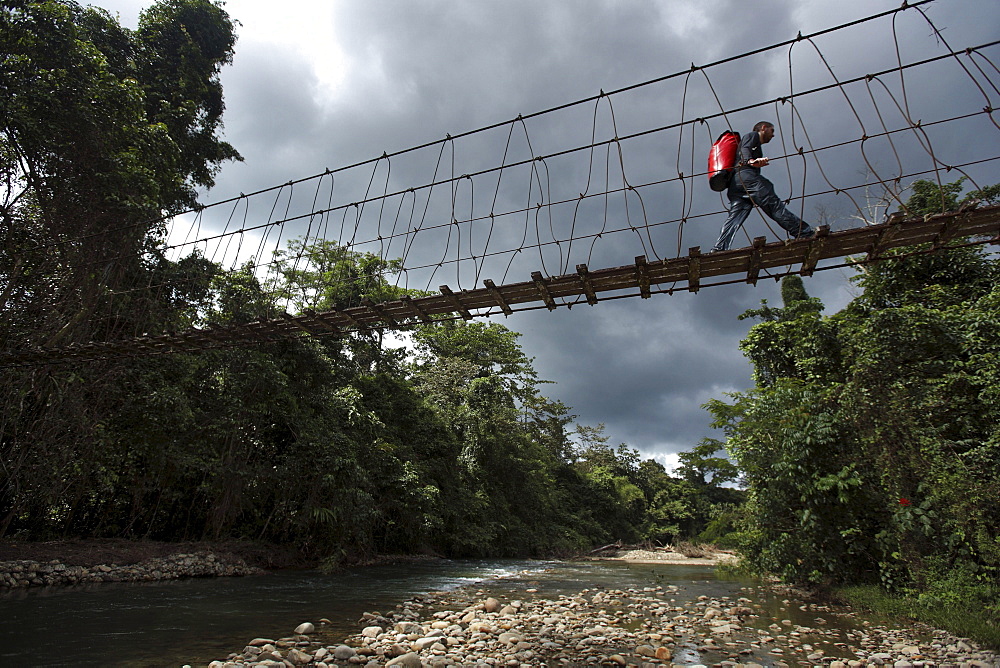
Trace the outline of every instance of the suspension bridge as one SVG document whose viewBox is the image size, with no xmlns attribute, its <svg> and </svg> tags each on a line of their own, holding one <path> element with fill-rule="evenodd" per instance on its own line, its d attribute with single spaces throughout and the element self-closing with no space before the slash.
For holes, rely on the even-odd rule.
<svg viewBox="0 0 1000 668">
<path fill-rule="evenodd" d="M 911 216 L 905 205 L 906 182 L 922 177 L 942 185 L 958 174 L 979 190 L 997 163 L 995 99 L 1000 93 L 998 70 L 990 56 L 1000 43 L 951 46 L 922 10 L 925 0 L 892 10 L 641 83 L 391 153 L 194 209 L 162 222 L 171 228 L 163 253 L 176 261 L 196 253 L 229 270 L 249 266 L 264 288 L 273 288 L 273 312 L 253 322 L 224 325 L 201 324 L 178 332 L 121 331 L 108 339 L 50 347 L 24 344 L 0 351 L 0 367 L 30 366 L 128 356 L 147 356 L 262 343 L 300 336 L 347 336 L 352 333 L 564 307 L 744 283 L 884 261 L 905 253 L 928 253 L 959 244 L 1000 243 L 1000 207 L 969 205 L 932 216 Z M 787 202 L 804 214 L 806 203 L 845 202 L 850 213 L 831 225 L 818 221 L 815 238 L 769 241 L 766 236 L 748 237 L 745 247 L 711 254 L 689 244 L 692 228 L 710 220 L 713 233 L 724 215 L 720 198 L 710 202 L 703 159 L 719 127 L 732 128 L 730 117 L 753 111 L 774 117 L 782 141 L 781 154 L 793 191 Z M 363 297 L 342 308 L 321 310 L 293 300 L 276 288 L 284 274 L 313 270 L 321 260 L 314 245 L 329 240 L 347 252 L 400 259 L 380 275 L 400 287 L 434 293 L 379 302 Z M 789 84 L 785 93 L 733 108 L 722 104 L 712 74 L 787 53 Z M 839 77 L 819 46 L 830 35 L 849 41 L 852 29 L 881 22 L 896 48 L 896 63 Z M 915 75 L 963 80 L 970 94 L 921 117 L 929 99 L 906 85 Z M 671 123 L 620 128 L 617 114 L 624 108 L 640 118 L 647 104 L 665 99 L 681 100 Z M 139 292 L 160 295 L 172 287 L 151 277 L 145 284 L 104 285 L 104 298 L 114 305 Z M 550 142 L 567 115 L 591 115 L 588 141 Z M 900 44 L 914 39 L 916 25 L 938 43 L 936 54 L 904 61 Z M 835 104 L 848 125 L 825 136 L 803 120 Z M 102 253 L 81 269 L 107 269 L 125 258 L 114 251 L 113 235 L 128 231 L 128 226 L 102 233 Z M 956 155 L 942 138 L 961 129 L 991 138 Z M 830 166 L 844 163 L 864 166 L 864 181 L 847 181 Z M 280 249 L 290 237 L 298 237 L 297 251 Z M 327 281 L 351 281 L 351 277 L 330 275 Z M 907 28 L 896 24 L 903 15 L 912 21 Z M 677 248 L 672 255 L 659 251 L 665 244 Z M 52 241 L 56 254 L 67 242 Z M 662 157 L 675 155 L 672 168 Z M 584 174 L 576 181 L 559 176 Z"/>
<path fill-rule="evenodd" d="M 582 263 L 575 273 L 552 277 L 533 272 L 530 281 L 498 285 L 486 278 L 483 288 L 455 292 L 443 284 L 438 295 L 379 303 L 368 301 L 356 307 L 322 312 L 313 311 L 225 327 L 193 328 L 185 332 L 14 353 L 0 355 L 0 366 L 26 365 L 203 350 L 273 341 L 299 335 L 342 336 L 352 331 L 395 329 L 414 323 L 432 324 L 443 316 L 467 319 L 542 307 L 551 310 L 580 303 L 595 305 L 601 300 L 638 296 L 642 298 L 682 290 L 696 292 L 702 287 L 731 282 L 757 283 L 764 269 L 788 268 L 774 277 L 795 273 L 811 276 L 820 260 L 858 255 L 858 259 L 839 266 L 885 260 L 889 249 L 929 244 L 922 252 L 933 252 L 950 244 L 955 238 L 971 236 L 987 237 L 991 243 L 1000 244 L 1000 206 L 899 221 L 835 232 L 823 225 L 814 238 L 768 243 L 765 237 L 755 238 L 751 247 L 703 255 L 698 247 L 691 248 L 687 257 L 651 262 L 639 255 L 631 265 L 591 271 Z M 739 277 L 721 282 L 710 280 L 735 275 Z"/>
</svg>

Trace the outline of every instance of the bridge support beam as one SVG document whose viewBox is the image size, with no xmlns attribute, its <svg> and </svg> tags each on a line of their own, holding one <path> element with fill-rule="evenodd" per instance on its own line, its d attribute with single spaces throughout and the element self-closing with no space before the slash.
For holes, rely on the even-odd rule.
<svg viewBox="0 0 1000 668">
<path fill-rule="evenodd" d="M 700 247 L 693 247 L 689 249 L 688 262 L 688 290 L 697 294 L 700 288 L 701 268 L 701 254 Z"/>
</svg>

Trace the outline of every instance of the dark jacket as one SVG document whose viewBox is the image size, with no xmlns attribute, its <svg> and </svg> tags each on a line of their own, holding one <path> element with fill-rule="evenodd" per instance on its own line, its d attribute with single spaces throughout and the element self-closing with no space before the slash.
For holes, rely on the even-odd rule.
<svg viewBox="0 0 1000 668">
<path fill-rule="evenodd" d="M 753 167 L 748 164 L 749 160 L 754 159 L 758 159 L 763 157 L 762 146 L 760 140 L 760 134 L 754 130 L 742 136 L 739 147 L 738 169 L 751 171 L 755 175 L 760 175 L 760 167 Z"/>
</svg>

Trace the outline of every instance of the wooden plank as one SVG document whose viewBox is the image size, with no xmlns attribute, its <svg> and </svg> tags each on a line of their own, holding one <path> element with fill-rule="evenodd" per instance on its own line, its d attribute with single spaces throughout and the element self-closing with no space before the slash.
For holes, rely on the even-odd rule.
<svg viewBox="0 0 1000 668">
<path fill-rule="evenodd" d="M 365 306 L 377 314 L 377 316 L 390 326 L 398 328 L 399 324 L 386 310 L 383 306 L 374 302 L 369 297 L 363 297 L 360 303 Z"/>
<path fill-rule="evenodd" d="M 505 315 L 512 315 L 513 311 L 492 279 L 485 279 L 484 284 Z"/>
<path fill-rule="evenodd" d="M 307 308 L 303 310 L 310 318 L 314 324 L 322 329 L 324 334 L 336 335 L 340 333 L 340 329 L 327 321 L 324 316 L 326 314 L 321 314 L 312 309 Z"/>
<path fill-rule="evenodd" d="M 877 259 L 887 250 L 891 247 L 891 243 L 894 238 L 899 235 L 903 228 L 902 223 L 890 223 L 883 229 L 878 232 L 878 236 L 872 245 L 866 256 L 866 261 L 872 261 Z"/>
<path fill-rule="evenodd" d="M 576 269 L 583 290 L 586 296 L 588 304 L 592 305 L 596 305 L 598 301 L 593 285 L 590 280 L 588 269 L 586 264 L 578 264 Z"/>
<path fill-rule="evenodd" d="M 305 332 L 316 337 L 318 333 L 304 324 L 297 318 L 286 312 L 282 311 L 280 315 L 285 320 Z"/>
<path fill-rule="evenodd" d="M 401 299 L 402 304 L 407 308 L 411 310 L 413 314 L 425 324 L 429 324 L 433 323 L 433 320 L 421 306 L 410 295 L 404 295 Z"/>
<path fill-rule="evenodd" d="M 701 268 L 701 254 L 700 247 L 693 247 L 689 249 L 688 260 L 688 290 L 697 294 L 700 288 Z"/>
<path fill-rule="evenodd" d="M 761 267 L 762 257 L 762 250 L 766 244 L 766 237 L 755 237 L 752 242 L 749 259 L 746 282 L 755 286 L 758 280 Z"/>
<path fill-rule="evenodd" d="M 967 216 L 964 211 L 962 217 L 950 217 L 943 220 L 940 231 L 935 237 L 932 243 L 934 248 L 938 248 L 942 247 L 958 236 L 960 229 L 960 225 Z"/>
<path fill-rule="evenodd" d="M 176 337 L 177 336 L 176 332 L 170 332 L 166 335 L 162 335 L 158 338 L 168 347 L 175 351 L 184 352 L 184 348 L 177 342 Z"/>
<path fill-rule="evenodd" d="M 540 272 L 534 270 L 531 274 L 533 283 L 541 298 L 550 311 L 555 309 L 556 305 L 550 292 L 547 284 Z"/>
<path fill-rule="evenodd" d="M 246 343 L 253 343 L 259 340 L 255 335 L 253 331 L 248 329 L 241 325 L 235 325 L 225 326 L 209 323 L 208 326 L 216 335 L 219 340 L 228 340 L 236 338 Z"/>
<path fill-rule="evenodd" d="M 339 310 L 335 309 L 328 312 L 336 315 L 336 316 L 344 318 L 352 326 L 357 330 L 361 331 L 366 329 L 366 326 L 351 313 L 347 309 Z"/>
<path fill-rule="evenodd" d="M 820 258 L 823 248 L 827 242 L 830 232 L 830 227 L 825 225 L 818 228 L 814 238 L 810 240 L 808 249 L 800 271 L 803 276 L 812 276 L 815 270 L 817 263 Z"/>
<path fill-rule="evenodd" d="M 222 333 L 217 334 L 213 331 L 209 329 L 192 328 L 189 332 L 193 334 L 195 338 L 206 338 L 215 343 L 227 343 L 227 337 Z"/>
<path fill-rule="evenodd" d="M 464 320 L 471 320 L 473 317 L 467 308 L 455 293 L 447 285 L 443 285 L 438 288 L 442 295 L 448 297 L 457 312 L 461 315 Z"/>
<path fill-rule="evenodd" d="M 651 298 L 651 292 L 649 270 L 646 255 L 640 255 L 635 257 L 635 272 L 641 298 L 646 299 Z"/>
</svg>

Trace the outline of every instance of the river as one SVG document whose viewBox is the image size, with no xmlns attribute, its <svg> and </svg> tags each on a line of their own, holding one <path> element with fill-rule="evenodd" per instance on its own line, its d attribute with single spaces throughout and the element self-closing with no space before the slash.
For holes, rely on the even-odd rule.
<svg viewBox="0 0 1000 668">
<path fill-rule="evenodd" d="M 618 562 L 555 562 L 504 560 L 434 560 L 351 569 L 328 576 L 313 570 L 281 571 L 259 576 L 129 584 L 113 583 L 63 588 L 13 590 L 0 595 L 0 666 L 97 666 L 178 667 L 184 664 L 204 665 L 240 649 L 253 637 L 287 637 L 299 623 L 327 618 L 333 623 L 323 634 L 339 637 L 358 631 L 357 621 L 363 611 L 391 611 L 397 603 L 416 595 L 471 585 L 506 599 L 517 598 L 519 590 L 538 589 L 537 596 L 555 596 L 595 587 L 623 588 L 673 584 L 681 587 L 685 598 L 745 595 L 749 581 L 717 575 L 712 566 L 676 565 L 631 565 Z M 767 605 L 781 605 L 775 601 L 759 601 Z"/>
</svg>

